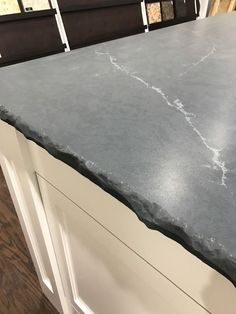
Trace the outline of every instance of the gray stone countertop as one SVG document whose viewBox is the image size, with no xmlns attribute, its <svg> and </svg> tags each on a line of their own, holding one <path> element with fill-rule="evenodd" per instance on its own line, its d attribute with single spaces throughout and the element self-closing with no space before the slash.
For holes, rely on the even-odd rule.
<svg viewBox="0 0 236 314">
<path fill-rule="evenodd" d="M 236 12 L 218 17 L 201 20 L 85 48 L 68 53 L 64 53 L 0 69 L 0 118 L 16 127 L 28 138 L 33 140 L 54 156 L 74 168 L 125 204 L 150 228 L 158 230 L 180 243 L 189 251 L 220 272 L 236 285 L 236 79 L 236 44 L 231 34 L 236 34 Z"/>
</svg>

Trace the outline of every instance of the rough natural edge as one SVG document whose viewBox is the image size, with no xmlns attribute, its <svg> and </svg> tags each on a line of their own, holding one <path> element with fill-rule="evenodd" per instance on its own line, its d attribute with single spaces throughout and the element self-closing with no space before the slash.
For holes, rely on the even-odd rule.
<svg viewBox="0 0 236 314">
<path fill-rule="evenodd" d="M 191 253 L 230 280 L 236 288 L 236 259 L 227 252 L 223 245 L 209 239 L 204 238 L 200 235 L 196 234 L 186 223 L 170 216 L 168 212 L 157 204 L 149 202 L 140 195 L 132 191 L 127 185 L 119 183 L 113 178 L 97 167 L 93 162 L 87 161 L 82 156 L 78 156 L 72 152 L 51 141 L 49 137 L 40 135 L 38 132 L 26 124 L 23 120 L 7 110 L 4 106 L 0 105 L 0 119 L 16 128 L 20 132 L 28 139 L 34 142 L 44 149 L 55 158 L 65 163 L 93 182 L 105 191 L 117 199 L 133 211 L 142 222 L 149 228 L 153 230 L 157 230 L 180 244 Z M 155 217 L 152 213 L 156 213 Z"/>
</svg>

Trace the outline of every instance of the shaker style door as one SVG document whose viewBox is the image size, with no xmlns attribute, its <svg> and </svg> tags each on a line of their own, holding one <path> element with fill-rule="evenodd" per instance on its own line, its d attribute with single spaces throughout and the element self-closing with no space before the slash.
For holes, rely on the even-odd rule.
<svg viewBox="0 0 236 314">
<path fill-rule="evenodd" d="M 73 313 L 100 314 L 128 314 L 132 313 L 139 314 L 190 314 L 202 314 L 207 312 L 176 287 L 155 269 L 122 242 L 100 223 L 49 183 L 38 175 L 39 184 L 53 242 L 67 299 Z"/>
<path fill-rule="evenodd" d="M 35 178 L 35 174 L 32 168 L 29 158 L 26 160 L 24 157 L 29 154 L 25 149 L 25 139 L 12 127 L 0 120 L 0 166 L 4 174 L 13 203 L 16 211 L 36 270 L 42 290 L 47 297 L 56 308 L 58 311 L 62 312 L 61 302 L 58 290 L 58 280 L 55 280 L 55 270 L 53 269 L 51 251 L 48 250 L 50 239 L 49 231 L 47 235 L 46 232 L 47 227 L 45 223 L 46 221 L 44 211 L 38 190 L 37 182 Z M 1 306 L 0 307 L 0 313 L 2 313 Z"/>
</svg>

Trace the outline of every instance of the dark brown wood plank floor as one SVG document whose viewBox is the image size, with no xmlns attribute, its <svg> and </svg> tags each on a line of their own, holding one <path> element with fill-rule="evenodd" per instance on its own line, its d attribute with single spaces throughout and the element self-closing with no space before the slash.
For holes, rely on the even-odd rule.
<svg viewBox="0 0 236 314">
<path fill-rule="evenodd" d="M 48 300 L 42 293 L 37 277 L 21 228 L 4 179 L 2 172 L 0 167 L 0 314 L 58 314 L 58 313 Z"/>
</svg>

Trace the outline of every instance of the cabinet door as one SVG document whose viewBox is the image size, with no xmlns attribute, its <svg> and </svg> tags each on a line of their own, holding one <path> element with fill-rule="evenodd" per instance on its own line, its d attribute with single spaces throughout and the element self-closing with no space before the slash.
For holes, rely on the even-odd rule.
<svg viewBox="0 0 236 314">
<path fill-rule="evenodd" d="M 18 136 L 14 128 L 5 123 L 0 120 L 0 165 L 3 171 L 19 220 L 37 273 L 43 292 L 60 313 L 63 311 L 58 289 L 59 285 L 60 277 L 55 269 L 55 258 L 53 249 L 50 238 L 50 234 L 45 224 L 46 219 L 39 192 L 35 175 L 30 162 L 29 155 L 24 148 L 24 140 L 23 136 Z M 0 312 L 2 314 L 1 307 Z"/>
<path fill-rule="evenodd" d="M 47 217 L 59 265 L 65 292 L 71 308 L 83 313 L 110 314 L 145 314 L 150 313 L 157 314 L 201 314 L 207 312 L 174 285 L 155 269 L 93 218 L 84 210 L 76 205 L 63 194 L 42 178 L 38 176 L 39 183 Z"/>
</svg>

